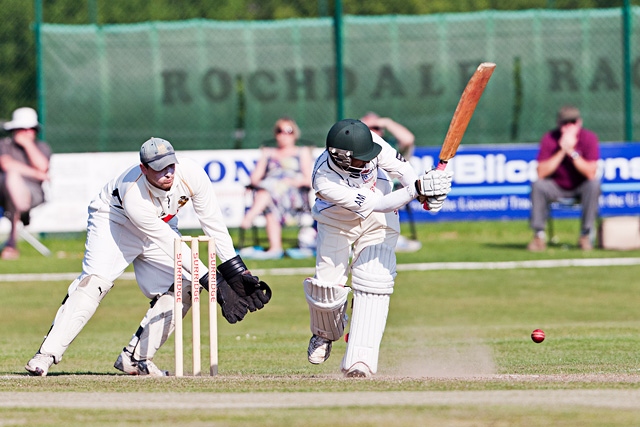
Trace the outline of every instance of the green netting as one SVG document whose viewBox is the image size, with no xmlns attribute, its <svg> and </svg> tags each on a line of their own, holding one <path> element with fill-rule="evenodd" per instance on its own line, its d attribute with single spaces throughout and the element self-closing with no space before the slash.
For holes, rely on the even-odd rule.
<svg viewBox="0 0 640 427">
<path fill-rule="evenodd" d="M 327 130 L 336 119 L 333 22 L 330 18 L 259 22 L 224 22 L 200 20 L 100 26 L 42 25 L 45 136 L 56 152 L 134 150 L 150 135 L 169 139 L 181 149 L 255 148 L 271 136 L 272 123 L 281 115 L 295 117 L 303 131 L 303 138 L 322 146 Z M 371 110 L 396 119 L 415 131 L 418 145 L 436 145 L 442 141 L 464 85 L 479 62 L 490 61 L 498 65 L 464 138 L 466 144 L 535 141 L 553 124 L 556 110 L 565 103 L 574 103 L 582 109 L 586 126 L 595 130 L 604 141 L 624 138 L 624 95 L 621 10 L 614 9 L 566 11 L 487 12 L 418 16 L 344 17 L 345 115 L 356 118 Z M 640 15 L 640 8 L 633 8 L 634 30 Z"/>
</svg>

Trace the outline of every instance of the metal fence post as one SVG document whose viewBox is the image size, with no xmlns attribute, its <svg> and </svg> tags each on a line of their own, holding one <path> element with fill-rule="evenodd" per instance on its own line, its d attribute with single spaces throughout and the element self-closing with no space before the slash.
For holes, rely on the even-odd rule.
<svg viewBox="0 0 640 427">
<path fill-rule="evenodd" d="M 34 29 L 35 33 L 36 65 L 36 92 L 38 116 L 41 125 L 39 138 L 46 141 L 46 117 L 44 93 L 44 81 L 42 67 L 42 51 L 41 28 L 43 21 L 43 0 L 35 0 L 35 22 Z"/>
<path fill-rule="evenodd" d="M 630 44 L 631 34 L 631 17 L 630 0 L 624 0 L 622 16 L 623 22 L 622 29 L 623 27 L 623 47 L 624 93 L 624 106 L 625 128 L 625 141 L 633 141 L 633 116 L 632 93 L 631 66 L 631 48 Z"/>
<path fill-rule="evenodd" d="M 335 0 L 334 21 L 334 25 L 335 61 L 335 74 L 336 109 L 337 122 L 344 117 L 344 83 L 343 79 L 344 75 L 343 64 L 343 47 L 342 4 L 342 0 Z"/>
</svg>

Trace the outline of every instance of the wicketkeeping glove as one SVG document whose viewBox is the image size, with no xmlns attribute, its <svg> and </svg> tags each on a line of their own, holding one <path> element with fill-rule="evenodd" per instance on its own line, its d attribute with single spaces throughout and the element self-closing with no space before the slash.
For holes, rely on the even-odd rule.
<svg viewBox="0 0 640 427">
<path fill-rule="evenodd" d="M 451 187 L 453 172 L 449 171 L 443 171 L 435 169 L 432 169 L 421 175 L 415 183 L 416 190 L 419 195 L 428 197 L 444 195 L 448 194 L 451 190 Z"/>
<path fill-rule="evenodd" d="M 228 282 L 230 287 L 242 298 L 246 301 L 248 308 L 251 312 L 261 309 L 271 300 L 272 292 L 268 285 L 257 277 L 252 275 L 239 255 L 230 259 L 219 265 L 219 270 L 224 279 Z"/>
<path fill-rule="evenodd" d="M 242 320 L 248 311 L 248 303 L 236 293 L 228 284 L 220 274 L 216 275 L 217 286 L 216 299 L 221 308 L 221 312 L 227 321 L 232 324 Z M 209 289 L 209 273 L 207 272 L 198 280 L 201 286 L 208 291 Z"/>
<path fill-rule="evenodd" d="M 220 275 L 217 275 L 217 286 L 216 299 L 221 308 L 222 314 L 227 321 L 232 324 L 242 320 L 248 312 L 248 306 L 247 302 L 233 291 Z M 199 279 L 200 285 L 208 291 L 209 289 L 208 276 L 208 272 Z M 174 291 L 174 285 L 172 284 L 169 290 Z"/>
</svg>

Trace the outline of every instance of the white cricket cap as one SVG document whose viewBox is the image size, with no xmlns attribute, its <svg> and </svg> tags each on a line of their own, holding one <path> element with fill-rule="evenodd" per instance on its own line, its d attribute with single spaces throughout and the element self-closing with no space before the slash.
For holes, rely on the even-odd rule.
<svg viewBox="0 0 640 427">
<path fill-rule="evenodd" d="M 160 171 L 172 164 L 178 164 L 174 149 L 168 141 L 160 138 L 152 137 L 143 144 L 140 150 L 140 162 L 148 166 L 155 171 Z"/>
</svg>

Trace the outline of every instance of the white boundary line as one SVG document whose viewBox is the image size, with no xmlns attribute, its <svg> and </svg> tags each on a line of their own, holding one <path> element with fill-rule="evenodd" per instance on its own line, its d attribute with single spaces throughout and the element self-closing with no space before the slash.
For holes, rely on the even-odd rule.
<svg viewBox="0 0 640 427">
<path fill-rule="evenodd" d="M 583 259 L 537 260 L 493 262 L 446 262 L 402 264 L 397 265 L 397 271 L 425 271 L 448 270 L 497 270 L 531 268 L 531 269 L 546 268 L 589 267 L 622 266 L 640 265 L 640 258 L 589 258 Z M 0 274 L 0 282 L 56 281 L 73 281 L 79 273 L 33 273 L 29 274 Z M 257 275 L 289 276 L 298 275 L 310 276 L 314 274 L 314 268 L 308 267 L 296 268 L 252 269 L 251 271 Z M 118 280 L 135 280 L 134 272 L 125 272 Z"/>
</svg>

